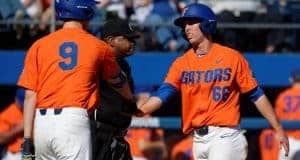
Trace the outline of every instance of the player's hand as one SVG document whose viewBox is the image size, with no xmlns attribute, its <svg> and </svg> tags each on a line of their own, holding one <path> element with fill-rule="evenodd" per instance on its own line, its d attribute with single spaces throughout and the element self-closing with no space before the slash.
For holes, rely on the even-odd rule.
<svg viewBox="0 0 300 160">
<path fill-rule="evenodd" d="M 126 105 L 125 104 L 126 108 L 125 107 L 126 111 L 125 112 L 130 114 L 131 115 L 135 116 L 140 117 L 144 116 L 144 114 L 138 107 L 136 103 L 133 102 L 129 103 Z"/>
<path fill-rule="evenodd" d="M 289 142 L 288 138 L 285 133 L 283 129 L 279 129 L 281 130 L 276 131 L 276 135 L 278 139 L 279 143 L 280 141 L 280 146 L 284 148 L 285 152 L 285 156 L 288 157 L 289 153 Z"/>
<path fill-rule="evenodd" d="M 22 160 L 34 160 L 35 158 L 34 150 L 34 146 L 33 142 L 31 138 L 24 138 L 24 141 L 22 145 Z"/>
<path fill-rule="evenodd" d="M 140 106 L 146 103 L 149 99 L 151 95 L 149 94 L 151 93 L 143 92 L 141 94 L 140 92 L 137 96 L 136 94 L 137 103 L 136 101 L 138 107 L 139 106 Z"/>
</svg>

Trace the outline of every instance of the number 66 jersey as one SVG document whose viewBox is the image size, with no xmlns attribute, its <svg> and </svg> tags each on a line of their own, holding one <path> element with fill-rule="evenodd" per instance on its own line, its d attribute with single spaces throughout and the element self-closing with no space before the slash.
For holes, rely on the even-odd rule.
<svg viewBox="0 0 300 160">
<path fill-rule="evenodd" d="M 181 91 L 182 101 L 182 121 L 183 125 L 182 128 L 184 133 L 189 133 L 193 128 L 197 128 L 203 126 L 238 126 L 240 121 L 239 97 L 241 93 L 245 93 L 253 89 L 258 86 L 257 82 L 253 76 L 250 68 L 247 62 L 239 52 L 233 49 L 214 43 L 209 52 L 201 56 L 197 55 L 193 49 L 188 50 L 184 55 L 176 59 L 171 66 L 165 79 L 165 83 L 169 83 L 180 91 Z"/>
<path fill-rule="evenodd" d="M 22 74 L 20 76 L 18 85 L 36 92 L 37 94 L 37 108 L 51 108 L 71 106 L 78 106 L 86 109 L 90 109 L 97 105 L 98 101 L 97 95 L 98 89 L 97 79 L 99 72 L 104 80 L 114 77 L 119 74 L 119 68 L 114 58 L 112 48 L 106 44 L 82 29 L 78 28 L 63 28 L 40 39 L 34 43 L 27 53 Z"/>
</svg>

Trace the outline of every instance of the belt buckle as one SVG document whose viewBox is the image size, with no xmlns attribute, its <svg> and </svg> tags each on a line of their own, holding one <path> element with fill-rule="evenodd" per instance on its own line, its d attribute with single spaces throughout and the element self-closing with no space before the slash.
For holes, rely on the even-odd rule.
<svg viewBox="0 0 300 160">
<path fill-rule="evenodd" d="M 205 126 L 195 129 L 195 132 L 199 135 L 204 135 L 208 134 L 209 129 L 208 126 Z"/>
</svg>

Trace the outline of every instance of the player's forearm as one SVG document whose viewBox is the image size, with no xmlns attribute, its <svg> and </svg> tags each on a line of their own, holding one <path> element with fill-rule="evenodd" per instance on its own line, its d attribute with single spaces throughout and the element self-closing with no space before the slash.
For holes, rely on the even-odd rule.
<svg viewBox="0 0 300 160">
<path fill-rule="evenodd" d="M 116 91 L 121 95 L 127 100 L 131 101 L 135 101 L 134 95 L 132 93 L 129 86 L 129 83 L 128 83 L 126 74 L 122 71 L 120 71 L 118 75 L 112 78 L 108 79 L 107 80 L 107 81 L 115 91 Z"/>
<path fill-rule="evenodd" d="M 32 138 L 33 122 L 35 114 L 36 97 L 36 93 L 30 90 L 26 90 L 24 105 L 24 138 Z"/>
<path fill-rule="evenodd" d="M 278 118 L 277 117 L 271 104 L 265 95 L 262 95 L 258 100 L 254 102 L 256 106 L 259 111 L 268 121 L 273 128 L 277 131 L 281 131 L 282 129 L 282 125 L 280 123 Z"/>
<path fill-rule="evenodd" d="M 162 104 L 162 100 L 158 97 L 152 96 L 154 97 L 150 97 L 150 99 L 144 104 L 140 106 L 137 107 L 140 109 L 141 112 L 142 110 L 143 114 L 150 114 L 160 108 Z"/>
</svg>

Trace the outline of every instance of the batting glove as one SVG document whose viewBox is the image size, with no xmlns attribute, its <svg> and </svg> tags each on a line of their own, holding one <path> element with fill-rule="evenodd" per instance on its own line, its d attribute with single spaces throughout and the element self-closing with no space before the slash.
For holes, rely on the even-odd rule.
<svg viewBox="0 0 300 160">
<path fill-rule="evenodd" d="M 34 147 L 33 142 L 31 138 L 24 138 L 24 141 L 22 145 L 22 160 L 34 160 L 35 158 Z"/>
</svg>

